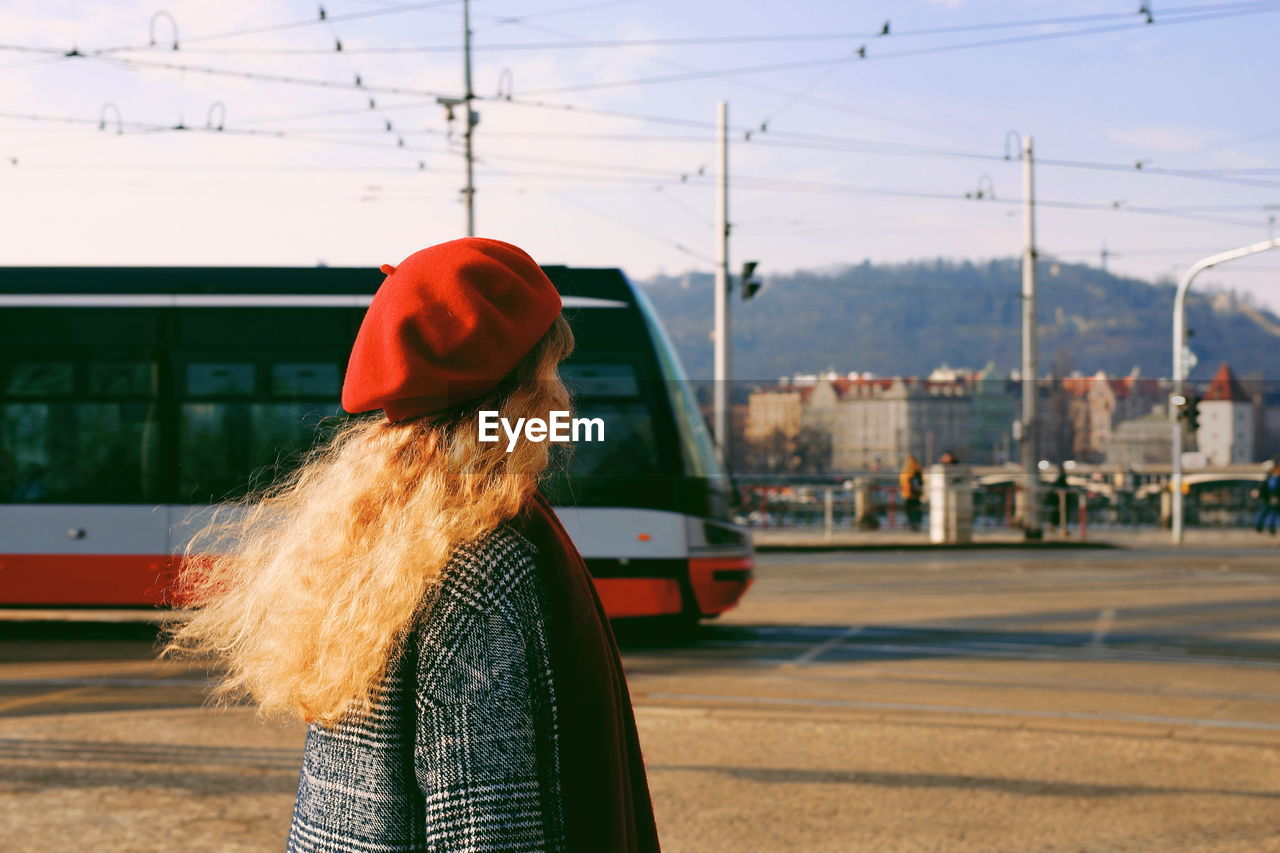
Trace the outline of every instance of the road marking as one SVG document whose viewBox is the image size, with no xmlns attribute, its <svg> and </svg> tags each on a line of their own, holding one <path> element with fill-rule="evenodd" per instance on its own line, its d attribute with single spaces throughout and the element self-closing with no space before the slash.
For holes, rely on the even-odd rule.
<svg viewBox="0 0 1280 853">
<path fill-rule="evenodd" d="M 95 687 L 186 687 L 205 688 L 212 687 L 215 682 L 210 679 L 172 678 L 130 678 L 108 677 L 51 677 L 49 678 L 24 678 L 0 679 L 0 687 L 68 687 L 72 686 Z"/>
<path fill-rule="evenodd" d="M 783 664 L 784 667 L 798 667 L 806 665 L 818 658 L 824 653 L 863 631 L 863 626 L 853 626 L 815 645 L 807 651 L 794 659 Z"/>
<path fill-rule="evenodd" d="M 834 626 L 787 625 L 766 625 L 742 628 L 725 626 L 728 630 L 741 631 L 748 631 L 753 634 L 805 634 L 819 636 L 834 636 L 842 634 L 849 629 L 845 627 Z"/>
<path fill-rule="evenodd" d="M 1115 609 L 1111 608 L 1106 608 L 1099 612 L 1090 641 L 1090 646 L 1101 646 L 1105 637 L 1110 631 L 1114 624 L 1116 613 Z"/>
<path fill-rule="evenodd" d="M 145 609 L 52 609 L 0 608 L 0 622 L 42 623 L 47 622 L 68 622 L 130 624 L 158 624 L 169 621 L 186 621 L 191 616 L 190 611 Z"/>
<path fill-rule="evenodd" d="M 1000 689 L 1079 692 L 1177 698 L 1200 698 L 1268 703 L 1280 703 L 1280 693 L 1233 692 L 1200 688 L 1175 688 L 1157 683 L 1140 683 L 1127 680 L 1114 682 L 1083 678 L 1055 678 L 1023 677 L 1012 675 L 971 675 L 914 669 L 900 671 L 861 666 L 853 675 L 846 670 L 831 674 L 812 669 L 801 675 L 779 674 L 776 659 L 743 658 L 733 661 L 762 662 L 773 664 L 773 672 L 751 674 L 754 681 L 797 682 L 812 685 L 823 682 L 881 684 L 891 682 L 957 688 L 982 687 Z"/>
<path fill-rule="evenodd" d="M 284 769 L 296 769 L 300 753 L 298 749 L 243 746 L 211 746 L 180 744 L 158 744 L 128 741 L 120 742 L 43 740 L 27 738 L 0 738 L 0 759 L 53 762 L 75 762 L 100 765 L 105 763 L 152 764 L 165 765 L 176 772 L 193 765 L 243 765 Z"/>
<path fill-rule="evenodd" d="M 646 700 L 688 701 L 805 707 L 828 707 L 872 710 L 909 711 L 984 716 L 1003 716 L 1054 719 L 1092 720 L 1107 722 L 1124 722 L 1280 732 L 1280 724 L 1261 721 L 1178 717 L 1139 714 L 1051 711 L 974 706 L 961 706 L 800 697 L 792 698 L 784 697 L 652 692 L 643 695 Z"/>
<path fill-rule="evenodd" d="M 897 642 L 893 643 L 860 642 L 849 647 L 851 651 L 910 656 L 942 656 L 1031 660 L 1109 660 L 1138 663 L 1172 663 L 1203 666 L 1220 666 L 1262 669 L 1280 669 L 1280 660 L 1251 657 L 1228 657 L 1220 655 L 1199 655 L 1179 646 L 1092 646 L 1081 639 L 1070 644 L 1034 644 L 958 639 L 950 644 Z M 722 649 L 776 649 L 782 651 L 790 649 L 810 649 L 807 642 L 763 639 L 713 640 L 701 640 L 687 651 Z M 864 639 L 873 634 L 873 629 L 864 629 Z"/>
<path fill-rule="evenodd" d="M 0 702 L 0 712 L 3 712 L 27 706 L 60 701 L 80 695 L 95 689 L 95 686 L 82 686 L 66 690 L 39 694 L 32 696 L 20 697 Z"/>
</svg>

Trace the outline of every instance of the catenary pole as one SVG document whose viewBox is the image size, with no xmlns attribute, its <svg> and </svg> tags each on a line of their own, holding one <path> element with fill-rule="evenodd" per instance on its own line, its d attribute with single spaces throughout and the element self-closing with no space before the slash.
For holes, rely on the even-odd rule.
<svg viewBox="0 0 1280 853">
<path fill-rule="evenodd" d="M 1022 140 L 1024 211 L 1024 249 L 1022 263 L 1022 425 L 1021 458 L 1024 480 L 1022 522 L 1025 539 L 1039 539 L 1041 535 L 1039 512 L 1039 424 L 1037 416 L 1037 324 L 1035 222 L 1034 194 L 1033 141 L 1029 135 Z"/>
<path fill-rule="evenodd" d="M 714 317 L 714 374 L 713 378 L 714 432 L 722 462 L 727 469 L 730 462 L 730 384 L 732 372 L 730 359 L 731 339 L 729 308 L 729 239 L 730 227 L 728 219 L 728 109 L 726 101 L 717 103 L 717 167 L 715 220 L 716 252 Z"/>
<path fill-rule="evenodd" d="M 1280 239 L 1273 238 L 1210 256 L 1197 262 L 1186 270 L 1179 282 L 1174 301 L 1172 351 L 1172 375 L 1173 385 L 1170 409 L 1170 418 L 1172 423 L 1171 496 L 1171 531 L 1173 544 L 1181 545 L 1184 538 L 1183 453 L 1183 426 L 1178 418 L 1186 399 L 1186 380 L 1189 373 L 1186 321 L 1186 298 L 1192 284 L 1199 273 L 1225 262 L 1280 247 Z"/>
<path fill-rule="evenodd" d="M 470 237 L 475 236 L 475 221 L 474 204 L 475 198 L 474 175 L 473 135 L 477 117 L 473 110 L 474 97 L 472 78 L 472 31 L 470 25 L 469 0 L 463 0 L 464 78 L 464 94 L 463 101 L 465 126 L 464 135 L 466 182 L 463 192 L 466 214 L 466 236 Z"/>
</svg>

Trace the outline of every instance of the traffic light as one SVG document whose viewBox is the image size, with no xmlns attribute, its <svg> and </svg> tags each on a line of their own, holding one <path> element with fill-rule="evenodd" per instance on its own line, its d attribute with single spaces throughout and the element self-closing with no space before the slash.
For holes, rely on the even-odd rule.
<svg viewBox="0 0 1280 853">
<path fill-rule="evenodd" d="M 1193 433 L 1199 429 L 1199 397 L 1187 397 L 1187 429 L 1192 430 Z"/>
<path fill-rule="evenodd" d="M 741 275 L 742 295 L 743 301 L 748 301 L 757 293 L 762 286 L 762 281 L 752 278 L 754 272 L 758 265 L 758 261 L 748 261 L 743 263 Z"/>
<path fill-rule="evenodd" d="M 1177 410 L 1177 419 L 1185 424 L 1187 429 L 1193 434 L 1197 432 L 1199 427 L 1199 404 L 1202 400 L 1197 396 L 1179 394 L 1174 396 L 1172 400 L 1173 404 Z"/>
</svg>

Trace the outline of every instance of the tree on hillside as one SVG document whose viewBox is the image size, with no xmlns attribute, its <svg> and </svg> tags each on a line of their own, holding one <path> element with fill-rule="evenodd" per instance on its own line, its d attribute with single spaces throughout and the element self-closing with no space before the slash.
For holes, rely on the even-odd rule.
<svg viewBox="0 0 1280 853">
<path fill-rule="evenodd" d="M 860 264 L 832 270 L 802 271 L 772 278 L 750 303 L 734 302 L 734 362 L 738 380 L 773 381 L 780 376 L 825 369 L 869 371 L 882 375 L 923 375 L 942 363 L 977 367 L 991 360 L 1004 373 L 1020 364 L 1020 263 L 1014 258 L 983 262 L 936 260 L 894 264 Z M 1075 367 L 1088 375 L 1099 370 L 1126 375 L 1135 366 L 1146 376 L 1165 376 L 1170 371 L 1169 336 L 1174 286 L 1112 275 L 1094 267 L 1045 259 L 1041 267 L 1039 313 L 1042 352 L 1071 351 Z M 1213 296 L 1193 294 L 1189 304 L 1190 327 L 1196 331 L 1192 344 L 1202 366 L 1228 361 L 1242 372 L 1258 370 L 1275 375 L 1274 354 L 1280 346 L 1280 319 L 1245 302 L 1213 304 Z M 710 276 L 694 275 L 684 279 L 660 278 L 643 283 L 694 378 L 709 378 L 712 369 L 710 340 L 713 288 Z"/>
</svg>

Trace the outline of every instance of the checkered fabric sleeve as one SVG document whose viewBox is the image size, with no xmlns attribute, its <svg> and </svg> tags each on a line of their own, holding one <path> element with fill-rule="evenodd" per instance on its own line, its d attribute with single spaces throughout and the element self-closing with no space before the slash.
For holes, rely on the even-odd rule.
<svg viewBox="0 0 1280 853">
<path fill-rule="evenodd" d="M 545 627 L 545 594 L 532 556 L 533 545 L 505 525 L 454 553 L 428 615 L 413 631 L 390 673 L 372 715 L 327 731 L 314 726 L 309 732 L 289 845 L 290 853 L 389 853 L 427 851 L 466 853 L 556 851 L 565 849 L 555 699 Z"/>
</svg>

